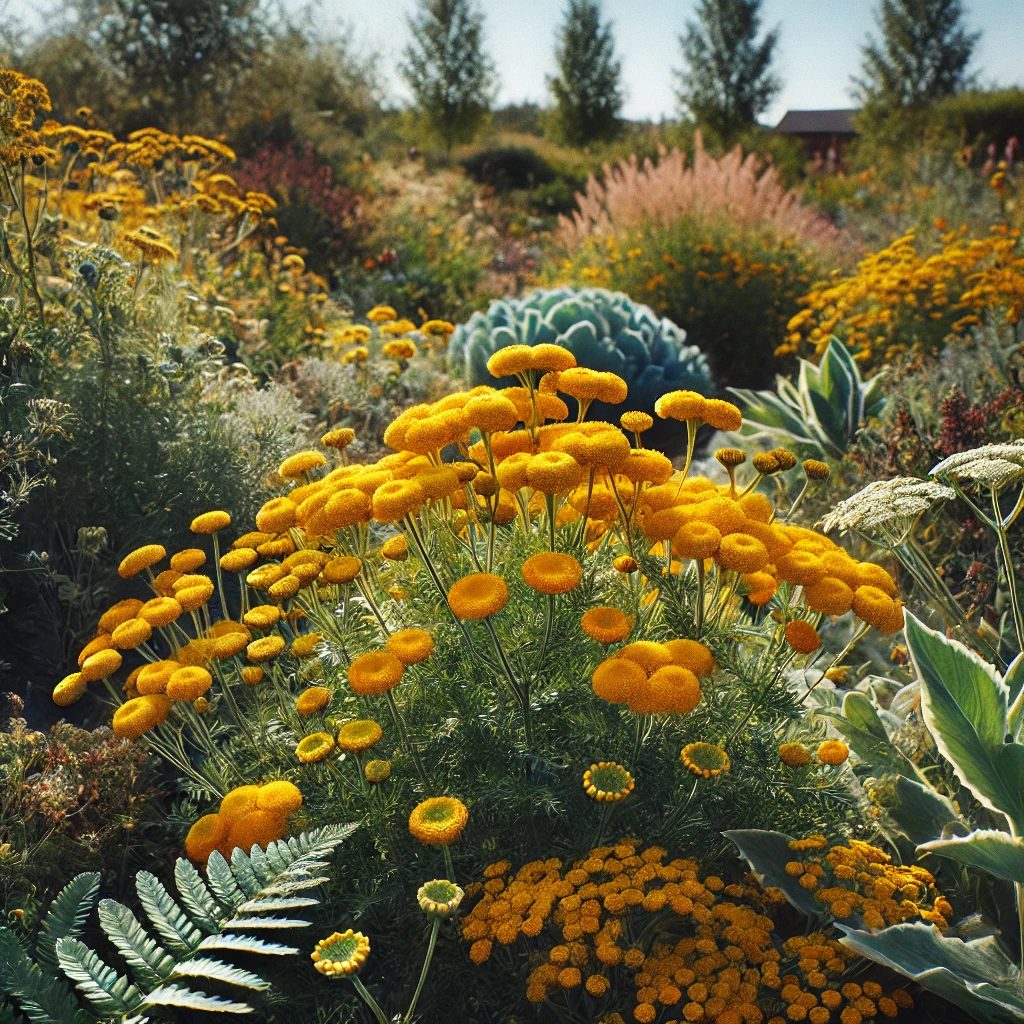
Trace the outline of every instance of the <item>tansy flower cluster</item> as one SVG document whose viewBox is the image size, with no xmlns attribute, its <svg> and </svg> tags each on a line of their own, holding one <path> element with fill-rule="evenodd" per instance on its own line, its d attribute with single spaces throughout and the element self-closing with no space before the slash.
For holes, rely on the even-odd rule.
<svg viewBox="0 0 1024 1024">
<path fill-rule="evenodd" d="M 609 1001 L 628 979 L 636 992 L 630 1019 L 645 1024 L 658 1020 L 731 1024 L 783 1024 L 790 1021 L 847 1024 L 894 1016 L 914 1003 L 902 989 L 887 995 L 874 980 L 851 980 L 846 970 L 854 955 L 828 934 L 819 933 L 782 940 L 771 913 L 781 897 L 762 890 L 756 883 L 727 885 L 722 878 L 702 873 L 693 859 L 671 859 L 659 846 L 642 850 L 636 841 L 624 839 L 613 845 L 596 848 L 566 871 L 558 858 L 531 862 L 515 872 L 507 860 L 485 868 L 483 881 L 466 886 L 467 899 L 479 897 L 461 925 L 471 960 L 479 965 L 491 958 L 495 946 L 525 946 L 533 966 L 527 979 L 527 999 L 584 1008 L 594 1020 L 624 1019 L 610 1010 Z"/>
<path fill-rule="evenodd" d="M 700 677 L 709 674 L 714 668 L 714 659 L 709 649 L 696 641 L 682 639 L 660 643 L 649 641 L 638 641 L 624 646 L 599 664 L 592 677 L 592 686 L 596 697 L 613 704 L 625 704 L 632 713 L 640 715 L 673 713 L 686 714 L 693 710 L 701 700 Z"/>
<path fill-rule="evenodd" d="M 815 894 L 815 899 L 826 905 L 832 916 L 841 920 L 860 919 L 866 928 L 874 930 L 893 924 L 920 919 L 944 928 L 948 925 L 953 913 L 952 905 L 936 889 L 934 877 L 926 870 L 916 865 L 894 865 L 889 855 L 867 843 L 855 839 L 830 844 L 824 836 L 814 835 L 805 839 L 790 841 L 790 849 L 799 856 L 785 864 L 786 873 L 796 879 L 801 887 Z"/>
<path fill-rule="evenodd" d="M 192 825 L 186 838 L 185 849 L 187 856 L 196 863 L 205 863 L 213 851 L 217 849 L 227 860 L 236 847 L 247 853 L 255 844 L 263 848 L 286 835 L 288 818 L 303 805 L 302 792 L 291 782 L 281 780 L 259 785 L 246 785 L 235 788 L 224 796 L 217 811 L 203 816 Z"/>
<path fill-rule="evenodd" d="M 1018 323 L 1024 308 L 1021 269 L 1024 263 L 1018 251 L 1019 233 L 999 224 L 988 235 L 979 239 L 968 238 L 966 229 L 948 231 L 941 225 L 941 233 L 931 254 L 925 251 L 927 243 L 912 231 L 860 261 L 856 272 L 817 286 L 801 300 L 804 308 L 788 322 L 786 342 L 776 351 L 780 355 L 795 352 L 808 341 L 820 355 L 834 334 L 846 341 L 860 361 L 889 360 L 913 347 L 937 348 L 949 334 L 964 336 L 970 328 L 979 326 L 987 310 L 998 311 L 1009 323 Z"/>
</svg>

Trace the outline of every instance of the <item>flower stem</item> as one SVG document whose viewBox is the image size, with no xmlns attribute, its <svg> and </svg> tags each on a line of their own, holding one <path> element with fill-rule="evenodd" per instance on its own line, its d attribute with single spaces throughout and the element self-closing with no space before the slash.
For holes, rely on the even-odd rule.
<svg viewBox="0 0 1024 1024">
<path fill-rule="evenodd" d="M 357 991 L 374 1015 L 379 1024 L 388 1024 L 387 1018 L 373 997 L 360 980 L 357 975 L 353 974 L 351 979 Z"/>
<path fill-rule="evenodd" d="M 418 753 L 412 745 L 409 736 L 403 717 L 391 690 L 387 690 L 386 696 L 394 721 L 400 734 L 402 746 L 412 757 L 421 780 L 426 790 L 429 791 L 430 787 L 429 780 L 421 762 Z"/>
<path fill-rule="evenodd" d="M 412 1016 L 417 1002 L 425 983 L 433 955 L 441 920 L 440 916 L 435 916 L 433 922 L 427 950 L 424 962 L 417 985 L 405 1016 L 403 1019 L 406 1024 L 412 1020 Z"/>
<path fill-rule="evenodd" d="M 1022 614 L 1015 578 L 1012 555 L 1005 526 L 1002 519 L 999 506 L 997 492 L 992 488 L 991 495 L 995 527 L 999 539 L 999 543 L 1015 627 L 1018 649 L 1024 652 L 1024 618 Z"/>
</svg>

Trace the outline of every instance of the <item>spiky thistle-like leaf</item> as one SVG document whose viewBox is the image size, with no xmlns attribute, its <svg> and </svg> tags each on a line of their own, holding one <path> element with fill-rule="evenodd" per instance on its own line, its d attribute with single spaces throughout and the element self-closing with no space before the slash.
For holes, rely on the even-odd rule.
<svg viewBox="0 0 1024 1024">
<path fill-rule="evenodd" d="M 75 877 L 61 890 L 51 903 L 42 923 L 36 946 L 36 959 L 43 968 L 55 973 L 58 965 L 55 943 L 64 937 L 79 937 L 84 929 L 85 922 L 94 906 L 99 889 L 100 875 L 96 872 L 86 872 Z"/>
<path fill-rule="evenodd" d="M 297 948 L 269 942 L 247 935 L 237 935 L 229 933 L 209 936 L 203 940 L 199 947 L 201 951 L 218 950 L 229 950 L 267 955 L 290 955 L 298 952 Z"/>
<path fill-rule="evenodd" d="M 11 930 L 0 926 L 0 989 L 15 1000 L 23 1012 L 33 1024 L 77 1024 L 76 1017 L 80 1012 L 78 1004 L 72 993 L 62 981 L 50 976 L 29 958 Z"/>
<path fill-rule="evenodd" d="M 147 989 L 160 985 L 175 966 L 175 959 L 147 934 L 130 909 L 116 901 L 110 899 L 101 901 L 98 913 L 100 924 L 108 938 L 125 960 L 140 987 Z"/>
<path fill-rule="evenodd" d="M 217 933 L 227 916 L 214 898 L 194 866 L 186 858 L 179 858 L 175 865 L 175 881 L 183 904 L 197 926 L 209 933 Z"/>
<path fill-rule="evenodd" d="M 245 894 L 240 887 L 227 861 L 219 851 L 213 851 L 210 855 L 207 862 L 207 878 L 210 888 L 220 904 L 234 913 L 245 900 Z"/>
<path fill-rule="evenodd" d="M 181 955 L 188 955 L 197 948 L 203 936 L 157 878 L 149 872 L 140 871 L 136 878 L 136 890 L 141 904 L 152 924 L 172 952 Z"/>
<path fill-rule="evenodd" d="M 66 937 L 57 941 L 56 947 L 60 968 L 76 985 L 78 989 L 100 1015 L 126 1015 L 139 1007 L 143 998 L 142 993 L 124 976 L 119 976 L 116 970 L 106 965 L 97 954 L 78 939 Z"/>
<path fill-rule="evenodd" d="M 204 978 L 220 982 L 263 991 L 270 987 L 270 983 L 251 972 L 211 958 L 198 957 L 178 965 L 173 972 L 172 978 L 187 977 Z"/>
<path fill-rule="evenodd" d="M 246 1014 L 254 1012 L 252 1007 L 245 1003 L 234 1002 L 217 996 L 211 996 L 176 985 L 168 985 L 154 991 L 147 998 L 147 1005 L 180 1007 L 194 1010 Z"/>
</svg>

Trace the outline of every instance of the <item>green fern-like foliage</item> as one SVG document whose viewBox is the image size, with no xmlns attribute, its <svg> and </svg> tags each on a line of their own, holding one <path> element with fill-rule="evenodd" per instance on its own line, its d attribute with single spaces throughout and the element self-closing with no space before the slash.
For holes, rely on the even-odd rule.
<svg viewBox="0 0 1024 1024">
<path fill-rule="evenodd" d="M 261 976 L 223 961 L 220 956 L 234 952 L 272 956 L 294 955 L 299 949 L 260 937 L 260 932 L 305 928 L 310 922 L 289 913 L 318 905 L 310 891 L 329 880 L 322 873 L 333 850 L 355 829 L 354 825 L 332 825 L 269 845 L 265 852 L 255 845 L 249 854 L 235 848 L 230 863 L 219 853 L 211 854 L 205 880 L 188 860 L 180 858 L 175 865 L 175 895 L 151 873 L 142 870 L 136 877 L 136 894 L 155 937 L 128 907 L 114 900 L 101 900 L 97 917 L 103 931 L 129 968 L 124 976 L 79 938 L 97 897 L 98 875 L 79 875 L 59 894 L 42 925 L 34 962 L 9 929 L 0 929 L 0 988 L 15 1001 L 34 1024 L 84 1024 L 97 1019 L 130 1023 L 143 1020 L 151 1009 L 164 1013 L 185 1009 L 245 1014 L 254 1010 L 247 1002 L 208 994 L 195 986 L 204 982 L 263 992 L 270 986 Z M 84 1011 L 58 972 L 71 980 L 89 1008 Z"/>
<path fill-rule="evenodd" d="M 100 878 L 98 873 L 81 873 L 65 886 L 53 901 L 42 923 L 35 945 L 35 962 L 12 930 L 6 927 L 0 928 L 0 991 L 14 1000 L 33 1024 L 88 1024 L 93 1017 L 81 1009 L 72 991 L 63 979 L 58 977 L 56 943 L 66 938 L 76 938 L 82 933 L 87 919 L 96 902 Z"/>
</svg>

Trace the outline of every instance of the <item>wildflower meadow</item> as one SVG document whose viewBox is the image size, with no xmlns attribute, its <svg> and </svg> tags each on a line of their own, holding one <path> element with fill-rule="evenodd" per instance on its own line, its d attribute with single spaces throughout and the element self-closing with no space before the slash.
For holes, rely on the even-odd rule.
<svg viewBox="0 0 1024 1024">
<path fill-rule="evenodd" d="M 614 27 L 595 0 L 568 0 L 558 25 L 548 103 L 501 104 L 486 35 L 490 6 L 471 0 L 412 0 L 400 12 L 407 99 L 390 94 L 382 57 L 300 16 L 253 1 L 100 5 L 72 0 L 44 27 L 0 33 L 0 1024 L 202 1023 L 228 1013 L 271 1024 L 711 1024 L 1024 1021 L 1024 402 L 1022 90 L 981 88 L 968 72 L 978 39 L 961 0 L 881 0 L 850 111 L 810 111 L 828 132 L 767 127 L 781 84 L 760 0 L 698 0 L 681 31 L 678 110 L 659 122 L 628 118 Z"/>
</svg>

